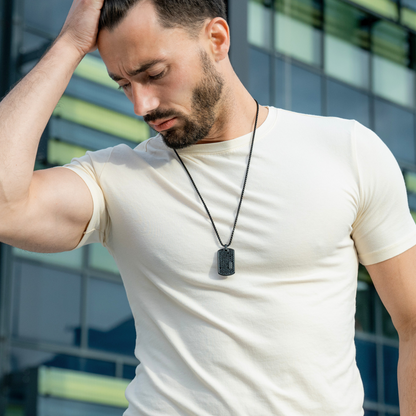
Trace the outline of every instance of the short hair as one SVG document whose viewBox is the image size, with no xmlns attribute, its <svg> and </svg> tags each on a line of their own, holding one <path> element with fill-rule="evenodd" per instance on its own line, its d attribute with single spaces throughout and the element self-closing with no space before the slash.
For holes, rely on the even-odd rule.
<svg viewBox="0 0 416 416">
<path fill-rule="evenodd" d="M 206 20 L 220 17 L 227 20 L 225 0 L 148 0 L 153 3 L 160 23 L 162 27 L 169 28 L 181 27 L 189 32 L 193 37 L 198 34 Z M 104 0 L 99 23 L 99 30 L 104 29 L 112 30 L 121 22 L 128 13 L 131 8 L 143 0 Z"/>
</svg>

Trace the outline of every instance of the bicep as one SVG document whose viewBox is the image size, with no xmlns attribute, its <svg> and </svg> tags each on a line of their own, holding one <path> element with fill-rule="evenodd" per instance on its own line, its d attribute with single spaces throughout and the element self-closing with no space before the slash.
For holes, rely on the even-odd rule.
<svg viewBox="0 0 416 416">
<path fill-rule="evenodd" d="M 27 200 L 19 214 L 20 218 L 16 223 L 12 244 L 23 249 L 40 252 L 54 252 L 67 251 L 76 247 L 80 241 L 93 213 L 93 200 L 89 188 L 80 176 L 68 169 L 59 167 L 34 172 L 29 195 Z"/>
<path fill-rule="evenodd" d="M 409 329 L 416 330 L 416 245 L 412 248 L 388 260 L 375 264 L 366 266 L 376 289 L 383 303 L 390 314 L 394 324 L 399 333 L 404 333 Z"/>
</svg>

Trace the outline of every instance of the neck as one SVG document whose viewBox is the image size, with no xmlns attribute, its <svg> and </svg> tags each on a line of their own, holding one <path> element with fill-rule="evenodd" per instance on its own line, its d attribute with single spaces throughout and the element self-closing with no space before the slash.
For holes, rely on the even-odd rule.
<svg viewBox="0 0 416 416">
<path fill-rule="evenodd" d="M 220 142 L 234 139 L 240 137 L 253 131 L 257 108 L 256 102 L 243 85 L 233 70 L 224 88 L 223 97 L 217 107 L 217 118 L 215 123 L 207 137 L 197 143 L 200 144 Z M 260 106 L 257 128 L 261 126 L 267 118 L 268 110 L 266 107 Z"/>
</svg>

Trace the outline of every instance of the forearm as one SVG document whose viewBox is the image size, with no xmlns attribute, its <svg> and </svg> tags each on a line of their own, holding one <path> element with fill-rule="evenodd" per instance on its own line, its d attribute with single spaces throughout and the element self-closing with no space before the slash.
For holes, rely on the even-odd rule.
<svg viewBox="0 0 416 416">
<path fill-rule="evenodd" d="M 5 204 L 11 204 L 19 201 L 27 195 L 30 186 L 37 149 L 39 140 L 54 109 L 65 89 L 76 67 L 82 58 L 80 52 L 64 40 L 58 40 L 38 64 L 6 97 L 0 104 L 0 213 Z"/>
<path fill-rule="evenodd" d="M 401 416 L 416 416 L 416 330 L 410 335 L 402 336 L 400 342 L 398 376 L 400 409 Z"/>
</svg>

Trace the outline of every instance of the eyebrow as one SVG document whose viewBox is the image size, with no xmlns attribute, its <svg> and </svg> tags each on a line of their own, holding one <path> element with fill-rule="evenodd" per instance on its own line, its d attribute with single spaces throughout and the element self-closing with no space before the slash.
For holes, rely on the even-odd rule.
<svg viewBox="0 0 416 416">
<path fill-rule="evenodd" d="M 167 59 L 156 59 L 154 60 L 148 61 L 132 71 L 126 73 L 128 74 L 128 75 L 133 77 L 133 76 L 137 75 L 146 71 L 152 67 L 160 63 L 164 63 Z M 108 74 L 110 78 L 117 82 L 125 78 L 118 75 L 108 72 Z"/>
</svg>

